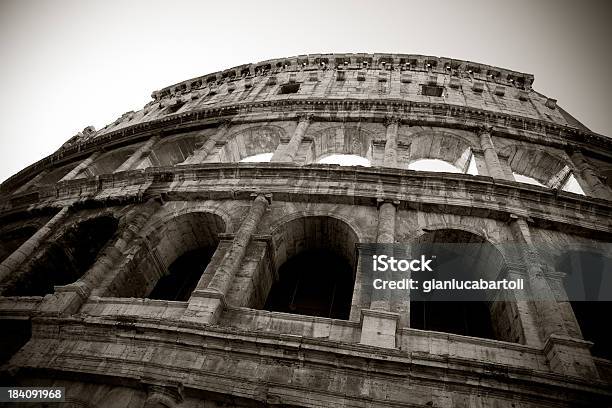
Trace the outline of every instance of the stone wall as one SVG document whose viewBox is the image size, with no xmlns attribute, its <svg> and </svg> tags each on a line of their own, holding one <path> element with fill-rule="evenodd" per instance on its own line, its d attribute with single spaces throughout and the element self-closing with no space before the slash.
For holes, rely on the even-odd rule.
<svg viewBox="0 0 612 408">
<path fill-rule="evenodd" d="M 7 340 L 1 375 L 6 384 L 64 386 L 73 406 L 360 406 L 510 407 L 607 406 L 611 402 L 609 346 L 605 336 L 586 327 L 577 306 L 566 301 L 563 281 L 572 267 L 570 251 L 595 250 L 602 259 L 612 259 L 612 190 L 605 173 L 612 164 L 609 138 L 569 126 L 566 116 L 547 98 L 530 89 L 534 77 L 483 65 L 417 56 L 334 55 L 276 60 L 201 77 L 155 92 L 153 102 L 84 139 L 75 139 L 59 151 L 3 183 L 0 206 L 0 325 L 15 334 Z M 478 267 L 486 272 L 522 276 L 545 301 L 533 302 L 503 298 L 486 306 L 492 325 L 491 339 L 414 327 L 409 293 L 374 295 L 362 272 L 359 255 L 367 243 L 435 242 L 441 240 L 484 243 L 497 258 Z M 325 316 L 277 311 L 266 302 L 286 263 L 300 254 L 323 251 L 352 270 L 348 318 Z M 330 154 L 353 154 L 368 159 L 372 167 L 347 167 L 317 163 Z M 408 166 L 422 159 L 442 160 L 460 169 L 455 173 L 412 171 Z M 197 257 L 196 268 L 178 280 L 169 280 L 184 257 Z M 153 298 L 160 286 L 189 281 L 194 285 L 176 291 L 176 297 Z M 563 191 L 563 183 L 574 176 L 585 195 Z M 242 163 L 242 159 L 266 152 L 272 156 L 270 163 Z M 423 86 L 443 86 L 443 97 L 423 95 Z M 543 186 L 516 182 L 513 172 L 534 178 Z M 508 243 L 519 244 L 517 253 L 506 250 Z M 472 160 L 478 175 L 466 173 Z"/>
</svg>

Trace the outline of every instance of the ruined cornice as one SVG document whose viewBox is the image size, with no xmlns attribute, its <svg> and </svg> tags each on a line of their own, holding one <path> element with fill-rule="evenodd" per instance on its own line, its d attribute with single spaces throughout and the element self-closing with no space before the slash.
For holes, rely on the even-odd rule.
<svg viewBox="0 0 612 408">
<path fill-rule="evenodd" d="M 351 69 L 363 69 L 415 71 L 461 75 L 505 85 L 530 88 L 534 81 L 534 75 L 469 61 L 433 56 L 428 56 L 413 54 L 366 53 L 354 54 L 333 53 L 331 54 L 312 54 L 272 59 L 255 63 L 250 63 L 182 81 L 153 92 L 152 99 L 157 100 L 165 96 L 172 96 L 181 95 L 193 89 L 199 89 L 211 83 L 217 84 L 245 77 L 270 75 L 282 72 L 291 72 L 304 70 Z"/>
</svg>

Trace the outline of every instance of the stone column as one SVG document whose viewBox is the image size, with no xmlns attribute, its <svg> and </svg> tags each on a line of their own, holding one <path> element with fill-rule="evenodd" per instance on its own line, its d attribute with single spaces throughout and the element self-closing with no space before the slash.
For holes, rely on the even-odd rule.
<svg viewBox="0 0 612 408">
<path fill-rule="evenodd" d="M 161 199 L 150 199 L 147 203 L 133 208 L 127 214 L 118 238 L 101 253 L 92 267 L 80 278 L 75 282 L 64 286 L 56 287 L 55 296 L 46 303 L 44 308 L 45 312 L 53 311 L 58 314 L 68 314 L 76 312 L 92 293 L 100 295 L 107 294 L 99 285 L 104 280 L 110 282 L 120 270 L 114 269 L 123 258 L 123 254 L 130 243 L 138 234 L 149 220 L 161 206 Z"/>
<path fill-rule="evenodd" d="M 194 290 L 189 301 L 189 306 L 182 319 L 214 324 L 217 320 L 225 304 L 225 298 L 240 267 L 248 246 L 266 209 L 270 206 L 268 199 L 262 194 L 254 194 L 255 198 L 246 217 L 234 237 L 232 243 L 225 254 L 206 289 L 202 290 Z"/>
<path fill-rule="evenodd" d="M 24 261 L 32 256 L 40 247 L 40 246 L 44 241 L 66 218 L 69 212 L 69 206 L 64 207 L 41 228 L 0 264 L 0 282 L 4 281 L 21 266 Z M 0 285 L 0 292 L 2 291 L 2 287 Z"/>
<path fill-rule="evenodd" d="M 526 220 L 513 214 L 511 226 L 513 234 L 519 246 L 526 268 L 530 295 L 533 299 L 530 303 L 535 314 L 541 340 L 544 345 L 544 352 L 553 371 L 564 375 L 579 376 L 590 378 L 598 378 L 598 374 L 589 350 L 592 343 L 579 339 L 571 338 L 565 324 L 562 307 L 558 304 L 554 293 L 545 276 L 545 268 L 530 235 L 529 227 Z"/>
<path fill-rule="evenodd" d="M 575 150 L 570 153 L 570 157 L 578 173 L 584 192 L 588 195 L 607 200 L 612 200 L 612 193 L 608 187 L 599 179 L 595 171 L 589 163 L 585 160 L 583 153 L 578 150 Z"/>
<path fill-rule="evenodd" d="M 153 147 L 157 141 L 161 138 L 157 135 L 152 137 L 139 148 L 112 173 L 116 173 L 129 170 L 130 170 L 143 159 L 147 157 L 150 153 Z"/>
<path fill-rule="evenodd" d="M 377 244 L 381 244 L 388 249 L 392 248 L 391 246 L 395 241 L 396 204 L 391 201 L 386 201 L 382 199 L 379 199 L 380 203 L 378 215 Z M 370 309 L 377 310 L 390 311 L 390 306 L 391 292 L 388 290 L 376 290 L 372 289 L 372 295 L 370 305 Z M 391 272 L 389 271 L 380 274 L 380 278 L 387 280 L 391 280 Z"/>
<path fill-rule="evenodd" d="M 386 138 L 384 154 L 384 158 L 383 165 L 386 167 L 397 167 L 397 138 L 400 120 L 400 118 L 396 117 L 389 117 L 385 119 L 386 133 Z"/>
<path fill-rule="evenodd" d="M 487 169 L 489 176 L 498 179 L 505 179 L 505 176 L 491 138 L 490 131 L 489 129 L 480 129 L 480 141 L 481 147 L 483 151 Z"/>
<path fill-rule="evenodd" d="M 391 306 L 391 290 L 377 290 L 372 287 L 371 292 L 370 309 L 361 309 L 361 334 L 360 343 L 363 344 L 394 349 L 396 345 L 395 340 L 397 330 L 401 316 L 397 313 L 390 312 Z M 393 245 L 395 240 L 396 207 L 400 202 L 381 199 L 379 199 L 380 204 L 379 209 L 377 236 L 377 244 L 381 244 L 386 246 L 387 252 L 391 251 Z M 383 273 L 380 273 L 375 277 L 390 281 L 393 277 L 392 272 L 388 271 Z M 372 284 L 373 275 L 371 276 L 367 283 Z"/>
<path fill-rule="evenodd" d="M 202 163 L 211 152 L 215 146 L 216 143 L 224 138 L 227 134 L 230 127 L 230 121 L 224 121 L 219 125 L 215 134 L 208 138 L 205 143 L 181 164 L 195 164 Z"/>
<path fill-rule="evenodd" d="M 293 162 L 296 155 L 302 142 L 302 140 L 312 120 L 312 115 L 300 115 L 298 118 L 298 123 L 294 132 L 288 144 L 284 146 L 279 145 L 271 160 L 273 162 Z"/>
<path fill-rule="evenodd" d="M 95 152 L 86 159 L 79 164 L 59 181 L 66 181 L 71 180 L 77 177 L 83 170 L 87 169 L 96 158 L 100 156 L 100 152 Z"/>
</svg>

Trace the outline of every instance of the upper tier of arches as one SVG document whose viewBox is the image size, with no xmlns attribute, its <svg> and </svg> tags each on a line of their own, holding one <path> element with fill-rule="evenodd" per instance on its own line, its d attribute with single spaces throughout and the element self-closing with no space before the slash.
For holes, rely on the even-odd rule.
<svg viewBox="0 0 612 408">
<path fill-rule="evenodd" d="M 52 185 L 60 181 L 98 176 L 131 169 L 146 169 L 152 167 L 180 166 L 204 163 L 273 162 L 290 162 L 297 165 L 310 165 L 322 163 L 356 166 L 387 167 L 419 171 L 442 172 L 486 176 L 537 185 L 541 187 L 600 197 L 612 194 L 611 181 L 583 156 L 582 162 L 577 162 L 572 154 L 565 151 L 498 137 L 491 137 L 492 149 L 483 145 L 478 133 L 463 130 L 399 125 L 393 144 L 390 148 L 385 124 L 362 122 L 317 122 L 310 120 L 301 132 L 297 122 L 285 121 L 217 126 L 163 137 L 155 136 L 150 140 L 104 152 L 97 152 L 82 160 L 43 170 L 13 192 L 23 193 L 33 189 Z M 497 174 L 491 167 L 491 158 L 486 156 L 493 150 L 496 157 Z M 297 143 L 291 142 L 297 132 L 301 134 Z M 393 162 L 388 160 L 389 150 L 394 152 Z"/>
</svg>

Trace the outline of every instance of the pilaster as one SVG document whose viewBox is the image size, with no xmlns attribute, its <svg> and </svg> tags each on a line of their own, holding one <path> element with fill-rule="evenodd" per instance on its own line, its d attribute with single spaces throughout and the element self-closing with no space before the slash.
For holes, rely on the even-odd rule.
<svg viewBox="0 0 612 408">
<path fill-rule="evenodd" d="M 213 324 L 217 321 L 225 305 L 225 299 L 246 253 L 247 248 L 263 215 L 270 203 L 271 198 L 261 194 L 253 194 L 254 198 L 248 213 L 242 223 L 208 285 L 207 289 L 196 289 L 189 300 L 189 305 L 183 319 Z"/>
<path fill-rule="evenodd" d="M 481 128 L 479 132 L 480 140 L 481 147 L 484 155 L 485 161 L 489 176 L 498 179 L 504 179 L 505 177 L 503 170 L 500 164 L 498 156 L 493 144 L 490 133 L 490 128 Z"/>
<path fill-rule="evenodd" d="M 580 150 L 574 150 L 570 152 L 570 157 L 577 171 L 578 181 L 585 193 L 590 196 L 607 200 L 612 200 L 612 192 L 598 177 L 596 172 L 588 162 Z"/>
<path fill-rule="evenodd" d="M 230 128 L 231 121 L 223 121 L 219 126 L 215 134 L 208 138 L 205 143 L 181 164 L 195 164 L 202 163 L 214 148 L 216 144 L 224 138 L 227 134 Z"/>
<path fill-rule="evenodd" d="M 44 241 L 66 218 L 70 210 L 69 206 L 64 207 L 41 228 L 8 257 L 0 264 L 0 282 L 3 282 L 21 266 L 24 261 L 32 256 L 40 247 Z M 0 285 L 0 294 L 3 289 Z"/>
<path fill-rule="evenodd" d="M 138 149 L 112 173 L 117 173 L 122 171 L 126 171 L 131 169 L 148 156 L 151 152 L 154 146 L 159 140 L 159 135 L 157 135 L 152 137 L 146 142 Z"/>
<path fill-rule="evenodd" d="M 385 167 L 397 167 L 397 138 L 399 127 L 400 122 L 400 118 L 395 116 L 385 118 L 386 134 L 386 138 L 383 163 Z"/>
<path fill-rule="evenodd" d="M 81 172 L 85 170 L 100 156 L 100 152 L 94 152 L 87 158 L 80 163 L 60 180 L 60 182 L 75 179 Z"/>
<path fill-rule="evenodd" d="M 303 138 L 312 120 L 312 114 L 298 115 L 298 122 L 293 134 L 287 145 L 279 145 L 271 160 L 273 162 L 293 162 L 294 159 L 298 151 Z"/>
</svg>

